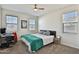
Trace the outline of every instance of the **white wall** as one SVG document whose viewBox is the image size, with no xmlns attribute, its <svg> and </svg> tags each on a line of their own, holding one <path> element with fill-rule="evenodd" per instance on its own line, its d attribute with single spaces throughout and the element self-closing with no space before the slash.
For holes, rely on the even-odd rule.
<svg viewBox="0 0 79 59">
<path fill-rule="evenodd" d="M 0 29 L 1 27 L 1 5 L 0 7 Z"/>
<path fill-rule="evenodd" d="M 36 19 L 36 17 L 23 13 L 10 10 L 4 9 L 2 9 L 2 26 L 3 28 L 6 27 L 6 23 L 5 18 L 6 15 L 11 15 L 18 16 L 18 31 L 17 31 L 19 38 L 22 34 L 26 34 L 30 32 L 28 29 L 28 26 L 30 25 L 27 24 L 27 29 L 22 29 L 21 26 L 21 20 L 27 20 L 28 23 L 28 21 L 30 18 L 35 19 Z M 36 31 L 36 30 L 35 29 L 35 31 Z"/>
<path fill-rule="evenodd" d="M 53 30 L 57 31 L 57 35 L 61 35 L 62 38 L 61 41 L 62 44 L 67 45 L 72 47 L 79 48 L 79 31 L 78 34 L 75 34 L 63 33 L 62 20 L 62 14 L 65 12 L 74 10 L 78 10 L 78 6 L 74 5 L 70 5 L 70 6 L 65 7 L 51 12 L 41 17 L 39 17 L 39 31 L 40 29 L 44 30 L 42 29 L 49 30 Z M 79 25 L 79 24 L 78 23 L 78 25 Z M 79 30 L 79 27 L 78 28 Z"/>
<path fill-rule="evenodd" d="M 58 16 L 58 12 L 56 13 L 50 13 L 41 17 L 39 20 L 39 29 L 52 30 L 53 30 L 57 31 L 58 35 L 59 33 L 60 35 L 62 30 L 58 30 L 61 29 L 61 26 L 58 25 L 61 25 L 61 20 L 59 21 L 57 21 L 61 18 L 59 14 Z"/>
</svg>

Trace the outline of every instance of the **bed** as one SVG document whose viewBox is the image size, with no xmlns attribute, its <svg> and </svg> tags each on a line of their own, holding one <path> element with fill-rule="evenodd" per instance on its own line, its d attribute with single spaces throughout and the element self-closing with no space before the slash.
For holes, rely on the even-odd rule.
<svg viewBox="0 0 79 59">
<path fill-rule="evenodd" d="M 21 39 L 28 47 L 28 51 L 30 52 L 34 52 L 38 50 L 44 46 L 53 42 L 55 37 L 56 37 L 56 31 L 45 30 L 41 30 L 40 29 L 41 33 L 31 34 L 22 35 L 21 38 Z M 45 31 L 46 32 L 49 31 L 51 33 L 49 35 L 45 35 Z"/>
</svg>

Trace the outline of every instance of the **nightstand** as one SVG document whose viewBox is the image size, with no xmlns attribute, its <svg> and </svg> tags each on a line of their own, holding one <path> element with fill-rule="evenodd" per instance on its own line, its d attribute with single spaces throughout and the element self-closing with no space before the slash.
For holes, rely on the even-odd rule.
<svg viewBox="0 0 79 59">
<path fill-rule="evenodd" d="M 54 42 L 56 44 L 61 44 L 61 36 L 58 35 L 55 39 Z"/>
</svg>

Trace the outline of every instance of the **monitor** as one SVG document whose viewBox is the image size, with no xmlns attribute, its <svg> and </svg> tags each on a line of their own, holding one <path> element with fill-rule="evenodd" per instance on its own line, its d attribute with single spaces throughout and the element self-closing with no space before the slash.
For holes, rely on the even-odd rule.
<svg viewBox="0 0 79 59">
<path fill-rule="evenodd" d="M 0 33 L 2 34 L 6 33 L 6 28 L 0 28 Z"/>
</svg>

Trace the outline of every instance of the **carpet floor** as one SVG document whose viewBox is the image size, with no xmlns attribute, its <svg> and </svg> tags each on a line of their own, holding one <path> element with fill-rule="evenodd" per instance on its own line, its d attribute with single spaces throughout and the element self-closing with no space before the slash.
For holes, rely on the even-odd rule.
<svg viewBox="0 0 79 59">
<path fill-rule="evenodd" d="M 32 53 L 35 54 L 79 54 L 79 49 L 77 49 L 70 47 L 58 44 L 52 44 L 54 43 L 50 44 L 46 46 L 45 46 L 37 51 L 38 52 Z M 25 44 L 24 45 L 22 41 L 18 41 L 16 44 L 11 47 L 4 49 L 0 49 L 0 54 L 33 54 L 28 52 L 28 48 Z"/>
</svg>

